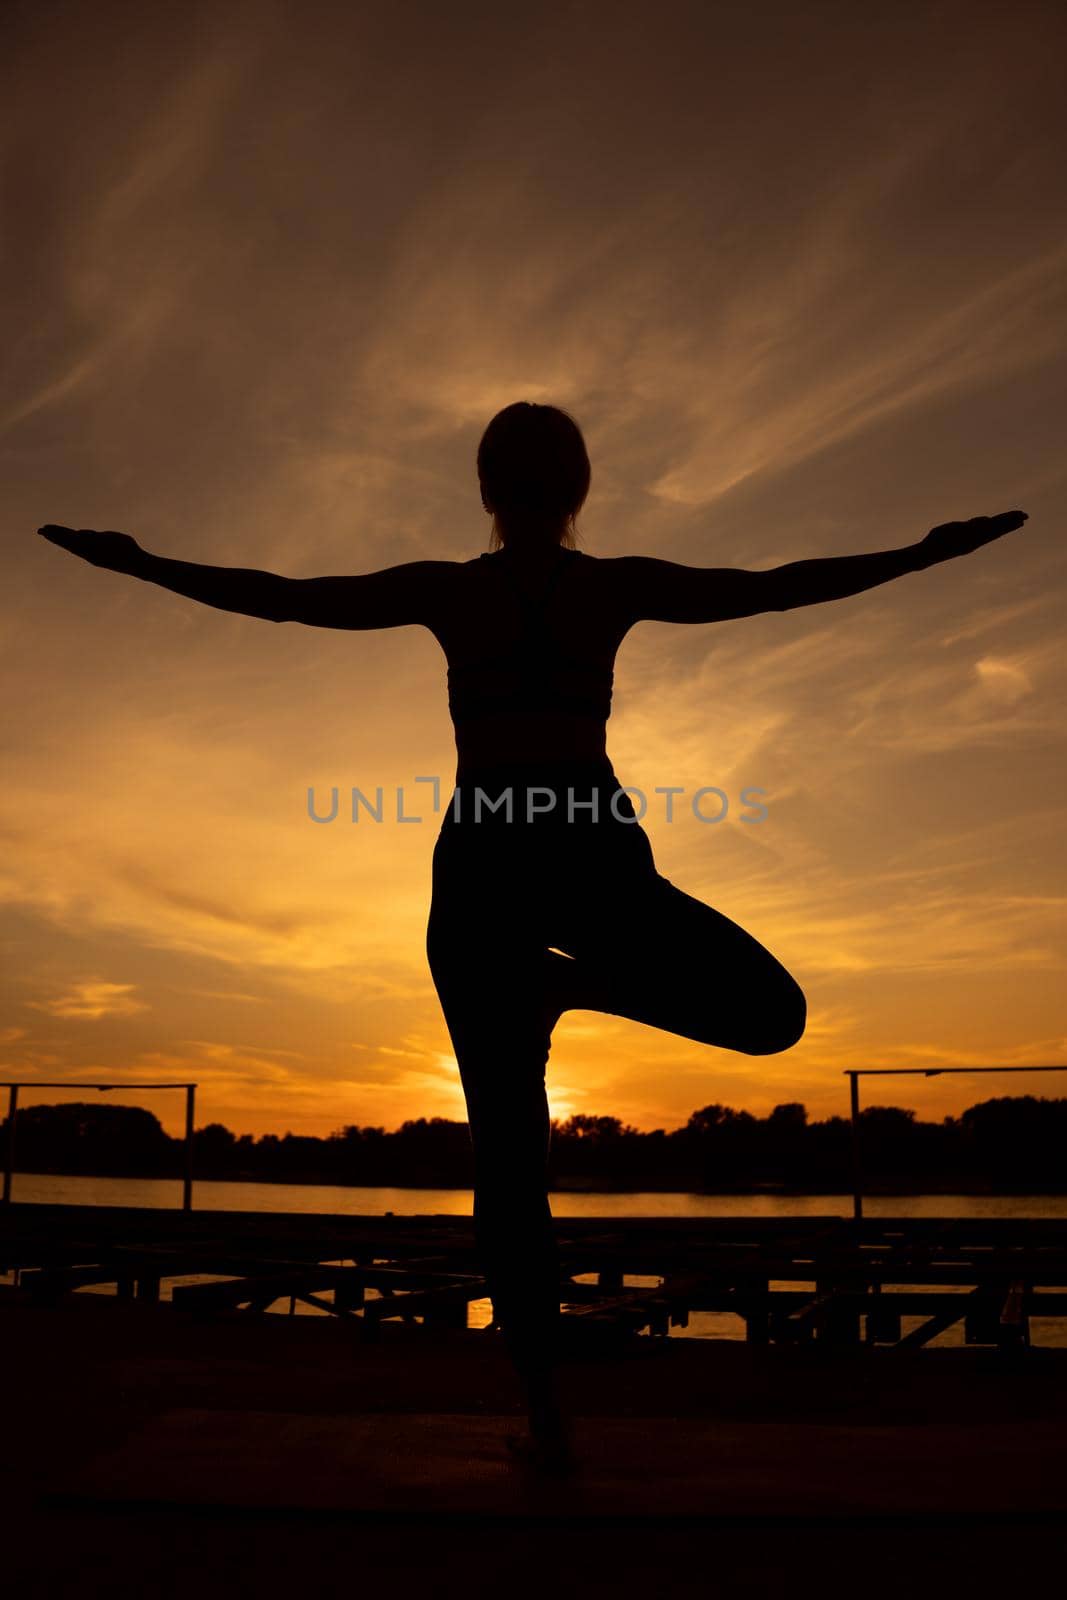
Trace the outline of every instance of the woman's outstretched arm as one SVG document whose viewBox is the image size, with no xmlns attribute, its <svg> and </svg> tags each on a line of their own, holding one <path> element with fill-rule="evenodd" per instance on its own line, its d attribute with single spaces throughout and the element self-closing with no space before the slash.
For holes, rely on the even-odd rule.
<svg viewBox="0 0 1067 1600">
<path fill-rule="evenodd" d="M 73 529 L 48 524 L 37 531 L 52 542 L 96 565 L 143 579 L 212 607 L 276 622 L 293 621 L 316 626 L 346 629 L 373 629 L 429 622 L 435 601 L 439 601 L 444 571 L 453 569 L 454 563 L 427 561 L 411 562 L 363 575 L 293 579 L 267 571 L 212 566 L 160 557 L 142 549 L 132 537 L 123 533 Z"/>
<path fill-rule="evenodd" d="M 970 552 L 1022 526 L 1028 514 L 1018 510 L 937 526 L 916 544 L 897 549 L 850 556 L 804 560 L 761 571 L 691 567 L 649 557 L 619 557 L 611 564 L 618 572 L 624 606 L 633 621 L 711 622 L 825 602 L 857 594 L 909 573 Z"/>
</svg>

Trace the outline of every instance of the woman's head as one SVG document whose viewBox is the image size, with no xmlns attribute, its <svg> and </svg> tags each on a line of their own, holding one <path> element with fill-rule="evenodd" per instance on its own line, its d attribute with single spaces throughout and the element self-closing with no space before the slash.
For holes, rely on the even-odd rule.
<svg viewBox="0 0 1067 1600">
<path fill-rule="evenodd" d="M 509 543 L 555 543 L 574 547 L 576 530 L 575 519 L 588 494 L 592 474 L 583 436 L 572 416 L 553 406 L 519 401 L 501 410 L 489 423 L 478 446 L 477 465 L 483 505 L 493 516 L 493 547 Z"/>
</svg>

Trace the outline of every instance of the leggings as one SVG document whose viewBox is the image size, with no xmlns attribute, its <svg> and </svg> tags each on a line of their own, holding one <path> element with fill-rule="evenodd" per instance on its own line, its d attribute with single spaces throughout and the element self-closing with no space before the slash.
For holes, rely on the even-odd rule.
<svg viewBox="0 0 1067 1600">
<path fill-rule="evenodd" d="M 495 768 L 460 774 L 434 847 L 427 957 L 454 1050 L 466 1101 L 473 1150 L 475 1242 L 504 1342 L 519 1373 L 529 1377 L 553 1365 L 559 1350 L 560 1270 L 547 1189 L 550 1124 L 545 1078 L 553 1026 L 565 1009 L 591 1009 L 631 1019 L 710 1045 L 754 1055 L 784 1051 L 799 1039 L 805 1027 L 806 1000 L 796 981 L 762 945 L 726 916 L 678 889 L 656 870 L 651 845 L 607 759 L 532 774 L 529 768 Z"/>
</svg>

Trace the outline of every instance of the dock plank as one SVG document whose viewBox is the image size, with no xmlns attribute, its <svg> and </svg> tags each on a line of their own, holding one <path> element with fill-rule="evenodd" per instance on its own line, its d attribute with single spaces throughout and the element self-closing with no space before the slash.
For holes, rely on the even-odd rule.
<svg viewBox="0 0 1067 1600">
<path fill-rule="evenodd" d="M 44 1503 L 207 1506 L 347 1511 L 371 1516 L 392 1513 L 522 1517 L 721 1518 L 784 1516 L 885 1517 L 1063 1512 L 1067 1507 L 1067 1439 L 1057 1422 L 1002 1423 L 982 1428 L 982 1451 L 975 1453 L 973 1429 L 965 1425 L 869 1426 L 735 1422 L 685 1417 L 578 1417 L 574 1433 L 583 1468 L 573 1480 L 539 1480 L 510 1461 L 504 1437 L 518 1426 L 515 1417 L 441 1413 L 335 1416 L 180 1408 L 153 1417 L 120 1444 L 73 1468 L 57 1467 L 44 1487 Z"/>
</svg>

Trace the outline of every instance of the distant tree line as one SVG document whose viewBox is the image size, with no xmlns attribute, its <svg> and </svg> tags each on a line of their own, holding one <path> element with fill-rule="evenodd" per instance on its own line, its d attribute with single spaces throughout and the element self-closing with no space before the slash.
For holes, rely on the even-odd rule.
<svg viewBox="0 0 1067 1600">
<path fill-rule="evenodd" d="M 552 1188 L 603 1191 L 743 1192 L 778 1189 L 796 1192 L 848 1192 L 852 1175 L 850 1121 L 838 1116 L 811 1123 L 803 1104 L 788 1102 L 761 1118 L 714 1103 L 697 1111 L 676 1131 L 639 1132 L 613 1117 L 580 1115 L 553 1122 L 548 1179 Z M 862 1162 L 866 1188 L 891 1192 L 1067 1191 L 1067 1100 L 1024 1096 L 990 1099 L 939 1122 L 917 1121 L 914 1111 L 890 1106 L 870 1106 L 861 1113 Z M 210 1123 L 194 1132 L 193 1172 L 199 1179 L 330 1185 L 469 1188 L 474 1178 L 468 1124 L 441 1118 L 419 1118 L 392 1130 L 347 1125 L 325 1137 L 287 1135 L 236 1136 L 221 1123 Z M 153 1113 L 139 1107 L 94 1103 L 31 1106 L 17 1111 L 15 1167 L 23 1172 L 135 1177 L 180 1177 L 185 1167 L 185 1139 L 168 1136 Z M 0 1125 L 0 1151 L 6 1150 L 7 1118 Z"/>
</svg>

